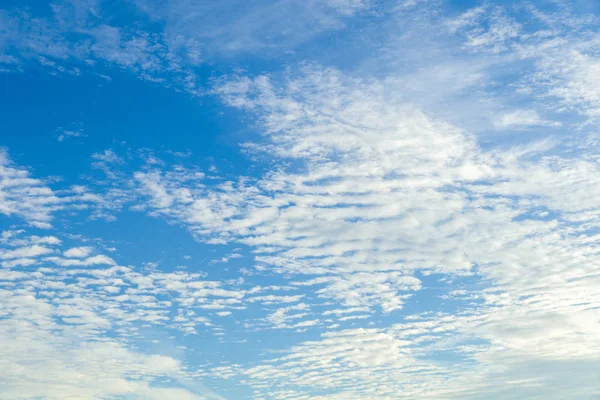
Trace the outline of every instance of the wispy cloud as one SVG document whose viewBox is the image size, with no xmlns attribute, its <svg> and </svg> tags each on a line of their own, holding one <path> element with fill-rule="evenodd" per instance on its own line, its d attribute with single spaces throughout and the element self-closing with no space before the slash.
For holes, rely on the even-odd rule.
<svg viewBox="0 0 600 400">
<path fill-rule="evenodd" d="M 0 213 L 9 216 L 16 216 L 23 219 L 32 226 L 45 229 L 51 228 L 51 222 L 53 218 L 53 214 L 62 210 L 93 204 L 96 199 L 74 188 L 60 193 L 55 192 L 42 180 L 31 177 L 31 173 L 26 169 L 15 165 L 10 159 L 7 152 L 3 150 L 0 153 Z"/>
<path fill-rule="evenodd" d="M 502 115 L 495 123 L 496 128 L 502 130 L 516 128 L 515 129 L 539 126 L 551 126 L 558 127 L 563 125 L 559 122 L 548 121 L 541 118 L 535 110 L 516 110 Z"/>
</svg>

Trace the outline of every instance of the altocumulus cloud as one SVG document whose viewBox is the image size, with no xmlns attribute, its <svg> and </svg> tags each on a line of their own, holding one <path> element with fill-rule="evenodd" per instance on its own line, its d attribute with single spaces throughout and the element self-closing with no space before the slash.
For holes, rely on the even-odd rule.
<svg viewBox="0 0 600 400">
<path fill-rule="evenodd" d="M 40 170 L 16 164 L 4 150 L 0 155 L 0 212 L 9 220 L 0 239 L 0 398 L 285 399 L 594 399 L 600 392 L 596 371 L 600 369 L 600 174 L 597 126 L 600 103 L 597 19 L 591 2 L 534 1 L 524 5 L 490 2 L 459 6 L 454 1 L 260 1 L 250 5 L 234 1 L 215 6 L 172 0 L 167 2 L 137 1 L 129 5 L 138 20 L 125 24 L 126 8 L 118 19 L 104 2 L 58 2 L 44 16 L 23 8 L 2 11 L 1 65 L 6 74 L 34 71 L 51 79 L 102 79 L 130 77 L 152 87 L 166 87 L 201 108 L 198 99 L 218 102 L 219 113 L 241 119 L 254 134 L 238 148 L 251 163 L 245 172 L 226 173 L 228 162 L 211 157 L 206 165 L 190 151 L 173 151 L 164 131 L 159 145 L 147 135 L 95 142 L 84 157 L 90 168 L 62 183 Z M 94 135 L 94 124 L 84 121 L 86 133 L 59 146 L 81 146 Z M 86 227 L 108 226 L 121 223 L 114 231 Z M 352 57 L 352 62 L 332 43 L 339 43 Z M 255 63 L 260 56 L 265 66 L 238 68 Z"/>
</svg>

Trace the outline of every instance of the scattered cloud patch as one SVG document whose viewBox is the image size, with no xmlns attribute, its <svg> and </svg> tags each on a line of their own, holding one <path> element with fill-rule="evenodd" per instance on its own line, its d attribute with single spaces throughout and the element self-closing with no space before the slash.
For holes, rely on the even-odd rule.
<svg viewBox="0 0 600 400">
<path fill-rule="evenodd" d="M 502 115 L 495 123 L 496 128 L 500 130 L 511 129 L 518 129 L 539 126 L 558 127 L 562 125 L 560 122 L 553 122 L 542 119 L 535 110 L 518 110 Z"/>
</svg>

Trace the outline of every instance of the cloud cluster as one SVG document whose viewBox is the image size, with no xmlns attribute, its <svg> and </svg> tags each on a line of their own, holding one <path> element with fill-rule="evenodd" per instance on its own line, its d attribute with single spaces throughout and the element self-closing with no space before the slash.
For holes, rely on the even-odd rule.
<svg viewBox="0 0 600 400">
<path fill-rule="evenodd" d="M 470 302 L 466 316 L 452 316 L 452 333 L 467 339 L 460 356 L 493 375 L 501 366 L 514 373 L 517 359 L 554 365 L 582 358 L 597 362 L 597 355 L 588 350 L 598 345 L 597 290 L 599 239 L 595 233 L 598 211 L 599 166 L 591 148 L 575 157 L 557 151 L 557 144 L 547 140 L 488 152 L 479 148 L 474 138 L 457 128 L 398 101 L 380 83 L 352 80 L 333 70 L 310 68 L 276 86 L 266 77 L 236 79 L 217 88 L 227 103 L 253 113 L 266 138 L 264 143 L 245 146 L 249 151 L 271 155 L 277 160 L 298 160 L 294 167 L 281 166 L 255 181 L 226 182 L 217 188 L 175 180 L 156 170 L 135 175 L 151 212 L 186 225 L 200 240 L 243 243 L 255 249 L 258 271 L 273 271 L 298 277 L 290 284 L 309 288 L 316 295 L 348 307 L 376 307 L 387 313 L 398 309 L 424 285 L 418 275 L 441 274 L 453 279 L 475 279 L 481 288 L 469 290 Z M 426 398 L 425 387 L 459 397 L 459 388 L 445 382 L 464 382 L 464 378 L 440 369 L 440 362 L 427 366 L 441 375 L 438 382 L 421 370 L 423 338 L 416 337 L 407 343 L 416 352 L 413 361 L 421 372 L 413 386 L 401 368 L 383 372 L 376 367 L 367 375 L 354 360 L 347 369 L 329 367 L 321 346 L 333 341 L 327 335 L 323 342 L 309 343 L 316 347 L 314 360 L 298 349 L 306 363 L 277 359 L 278 364 L 248 370 L 253 382 L 265 379 L 269 388 L 281 381 L 308 388 L 319 382 L 342 398 L 396 398 L 406 392 Z M 294 310 L 302 315 L 303 306 L 278 311 L 270 317 L 275 326 L 295 326 Z M 317 391 L 291 394 L 282 389 L 279 398 L 315 398 Z M 361 355 L 378 365 L 379 353 L 369 348 Z M 483 374 L 469 387 L 484 391 L 487 375 Z M 397 386 L 379 380 L 399 374 L 393 381 L 406 383 Z M 361 384 L 358 377 L 368 377 L 376 383 Z M 341 379 L 337 380 L 323 372 L 330 370 Z M 589 381 L 581 390 L 591 390 Z M 469 347 L 470 342 L 486 344 Z"/>
<path fill-rule="evenodd" d="M 82 1 L 65 1 L 53 3 L 48 14 L 35 14 L 19 9 L 0 10 L 0 20 L 5 28 L 0 43 L 0 66 L 4 72 L 23 71 L 38 66 L 54 75 L 73 75 L 92 74 L 104 79 L 112 79 L 96 67 L 100 64 L 104 66 L 121 68 L 134 74 L 139 78 L 194 93 L 198 90 L 197 78 L 191 69 L 202 62 L 200 44 L 192 39 L 178 40 L 167 38 L 160 32 L 153 33 L 133 26 L 123 26 L 106 23 L 99 4 Z M 81 132 L 73 131 L 65 131 L 59 135 L 59 142 L 69 137 L 81 136 Z"/>
<path fill-rule="evenodd" d="M 511 8 L 498 6 L 486 5 L 469 10 L 458 17 L 448 21 L 447 25 L 452 33 L 464 35 L 466 48 L 478 52 L 501 54 L 512 64 L 522 61 L 519 81 L 515 83 L 521 94 L 532 95 L 539 101 L 544 102 L 547 108 L 563 112 L 573 112 L 594 120 L 600 113 L 598 71 L 600 61 L 596 44 L 599 38 L 594 28 L 598 18 L 590 14 L 580 14 L 576 13 L 577 5 L 564 2 L 540 2 L 540 4 L 529 4 Z M 519 120 L 540 123 L 530 110 L 523 110 Z"/>
<path fill-rule="evenodd" d="M 47 229 L 52 227 L 51 222 L 53 218 L 53 214 L 61 210 L 86 208 L 95 204 L 99 201 L 98 197 L 80 188 L 74 187 L 58 192 L 51 189 L 46 182 L 32 177 L 30 172 L 26 169 L 15 165 L 10 159 L 7 152 L 3 150 L 0 154 L 0 213 L 10 217 L 14 216 L 24 220 L 30 225 L 38 228 Z"/>
<path fill-rule="evenodd" d="M 2 304 L 0 331 L 0 365 L 7 373 L 0 377 L 3 398 L 17 399 L 43 396 L 50 399 L 69 398 L 104 398 L 108 396 L 133 396 L 150 399 L 168 397 L 200 399 L 208 398 L 179 387 L 178 382 L 192 377 L 180 359 L 181 355 L 168 350 L 171 346 L 166 346 L 164 352 L 152 353 L 138 351 L 138 345 L 149 341 L 148 335 L 155 329 L 187 335 L 207 334 L 222 335 L 218 319 L 253 304 L 261 305 L 271 297 L 275 298 L 274 291 L 259 287 L 239 287 L 243 282 L 220 282 L 206 279 L 202 274 L 185 272 L 164 272 L 121 265 L 92 246 L 71 247 L 55 236 L 27 236 L 21 231 L 4 231 L 1 241 L 0 297 Z M 267 299 L 259 297 L 264 292 Z"/>
</svg>

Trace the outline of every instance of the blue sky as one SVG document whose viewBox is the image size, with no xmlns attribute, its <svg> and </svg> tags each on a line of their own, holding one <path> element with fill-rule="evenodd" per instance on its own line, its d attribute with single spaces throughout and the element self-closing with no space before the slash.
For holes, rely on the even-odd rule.
<svg viewBox="0 0 600 400">
<path fill-rule="evenodd" d="M 600 170 L 598 122 L 600 115 L 600 4 L 591 0 L 482 1 L 408 0 L 151 1 L 58 0 L 54 2 L 4 1 L 0 9 L 0 369 L 0 399 L 253 399 L 260 400 L 523 399 L 600 399 Z"/>
</svg>

